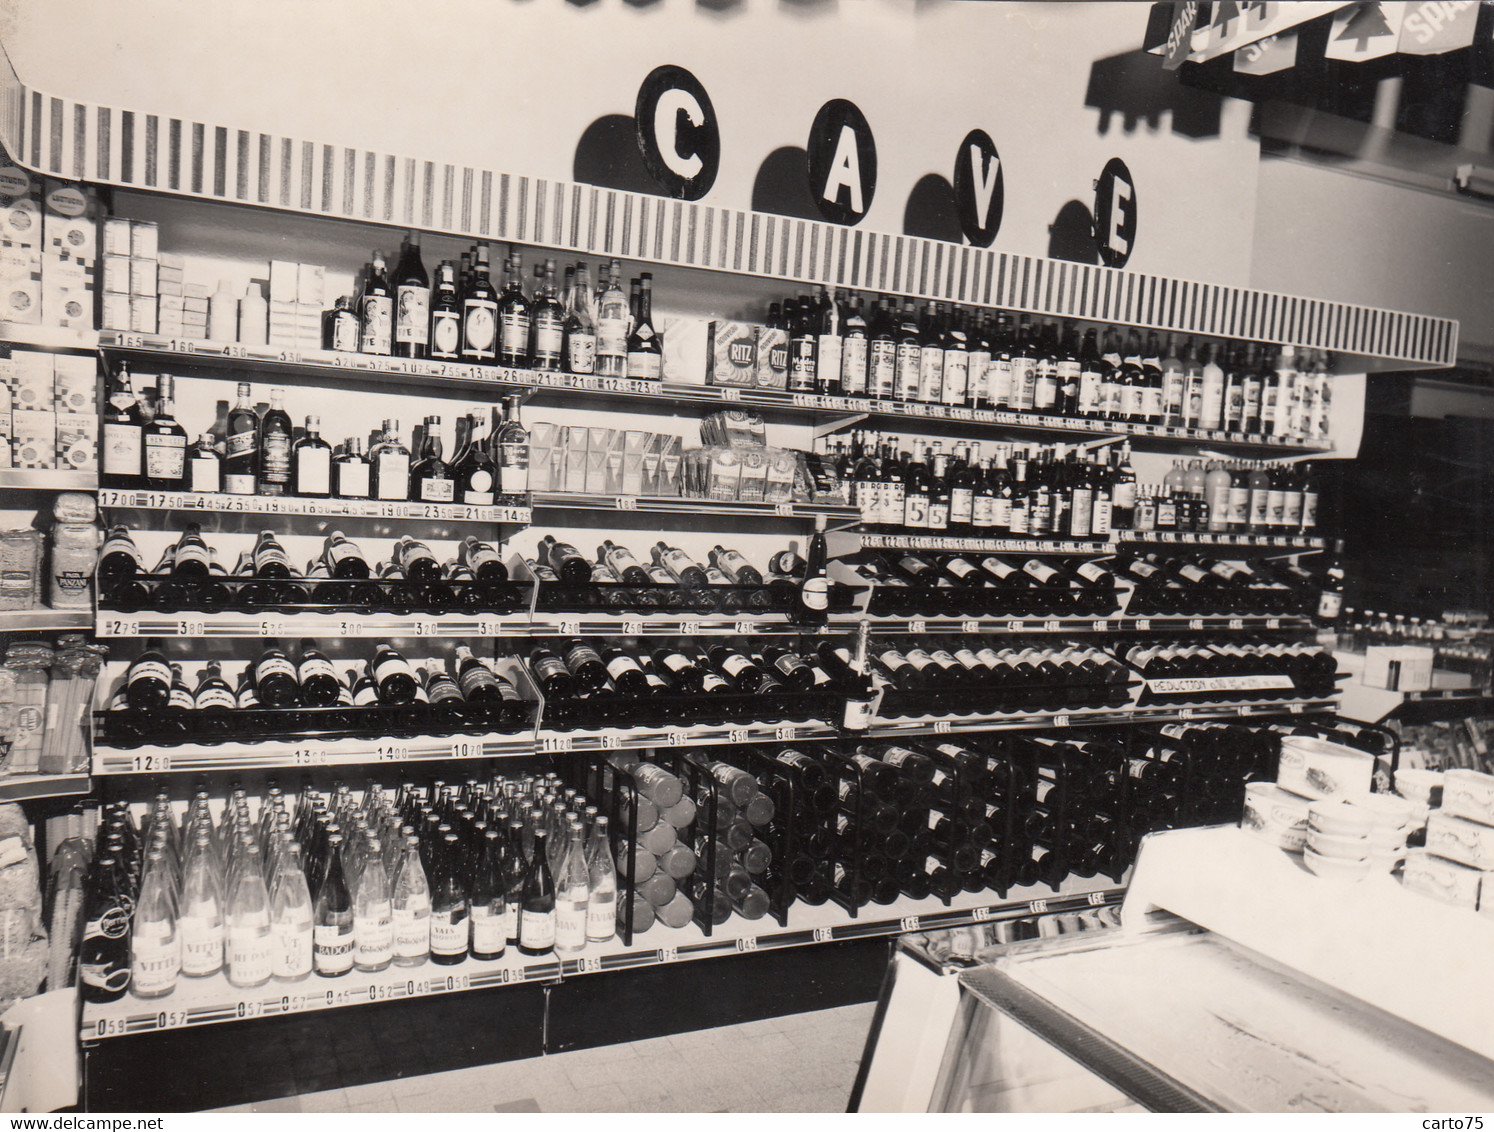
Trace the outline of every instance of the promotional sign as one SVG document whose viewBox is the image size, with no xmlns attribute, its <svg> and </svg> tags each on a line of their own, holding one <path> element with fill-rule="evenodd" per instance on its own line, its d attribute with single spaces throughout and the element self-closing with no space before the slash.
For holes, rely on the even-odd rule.
<svg viewBox="0 0 1494 1132">
<path fill-rule="evenodd" d="M 1108 161 L 1095 185 L 1094 227 L 1096 244 L 1103 263 L 1110 267 L 1123 267 L 1134 248 L 1137 226 L 1137 201 L 1134 183 L 1127 167 L 1121 159 L 1113 158 Z"/>
<path fill-rule="evenodd" d="M 863 218 L 873 199 L 876 186 L 877 168 L 875 144 L 869 124 L 858 107 L 845 99 L 834 99 L 822 105 L 813 122 L 806 147 L 810 192 L 817 208 L 826 219 L 838 224 L 854 225 Z"/>
<path fill-rule="evenodd" d="M 1271 36 L 1276 35 L 1346 6 L 1343 0 L 1215 0 L 1208 25 L 1195 33 L 1188 62 L 1205 62 Z"/>
<path fill-rule="evenodd" d="M 1233 68 L 1236 73 L 1258 75 L 1270 74 L 1293 67 L 1297 61 L 1298 33 L 1289 32 L 1262 40 L 1241 49 L 1235 54 Z"/>
<path fill-rule="evenodd" d="M 1000 228 L 1004 202 L 1004 177 L 999 156 L 993 141 L 984 130 L 976 129 L 966 135 L 957 153 L 952 181 L 962 230 L 973 246 L 990 247 Z"/>
<path fill-rule="evenodd" d="M 1333 20 L 1325 52 L 1325 58 L 1353 61 L 1361 61 L 1383 57 L 1395 53 L 1407 4 L 1396 1 L 1357 3 L 1343 10 Z"/>
<path fill-rule="evenodd" d="M 720 135 L 714 110 L 705 89 L 692 73 L 678 66 L 666 65 L 653 69 L 640 86 L 635 106 L 635 124 L 639 147 L 650 174 L 673 197 L 685 200 L 700 200 L 713 187 L 720 165 Z"/>
<path fill-rule="evenodd" d="M 1399 39 L 1398 50 L 1401 54 L 1416 55 L 1438 54 L 1472 46 L 1479 14 L 1478 0 L 1425 0 L 1418 2 L 1407 3 Z"/>
</svg>

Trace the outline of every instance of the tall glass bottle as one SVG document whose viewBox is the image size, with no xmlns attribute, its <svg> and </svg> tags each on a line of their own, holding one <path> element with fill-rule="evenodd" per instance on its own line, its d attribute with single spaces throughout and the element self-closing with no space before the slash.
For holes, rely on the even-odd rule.
<svg viewBox="0 0 1494 1132">
<path fill-rule="evenodd" d="M 354 964 L 359 971 L 372 972 L 386 969 L 392 961 L 393 929 L 389 879 L 384 867 L 378 840 L 372 837 L 367 845 L 369 858 L 359 875 L 356 890 L 353 894 Z"/>
<path fill-rule="evenodd" d="M 494 442 L 497 446 L 500 490 L 506 495 L 522 494 L 528 492 L 529 452 L 529 432 L 520 419 L 522 397 L 515 395 L 508 399 L 505 419 L 494 435 Z"/>
<path fill-rule="evenodd" d="M 144 481 L 146 486 L 158 490 L 173 491 L 182 489 L 185 474 L 188 443 L 186 431 L 174 418 L 174 379 L 169 375 L 162 374 L 158 380 L 158 396 L 155 418 L 142 428 L 144 459 Z"/>
<path fill-rule="evenodd" d="M 78 954 L 80 996 L 85 1003 L 106 1003 L 119 1000 L 129 985 L 131 971 L 129 934 L 131 909 L 129 894 L 121 888 L 122 862 L 106 848 L 100 852 L 90 869 L 85 889 L 84 924 Z"/>
<path fill-rule="evenodd" d="M 268 982 L 271 976 L 274 942 L 271 926 L 269 895 L 265 885 L 262 860 L 258 844 L 251 840 L 243 849 L 244 857 L 229 897 L 227 920 L 227 975 L 229 983 L 236 987 L 256 987 Z"/>
<path fill-rule="evenodd" d="M 212 846 L 210 829 L 204 824 L 197 833 L 189 850 L 183 872 L 181 895 L 178 906 L 177 929 L 181 939 L 182 975 L 189 977 L 207 977 L 218 973 L 223 968 L 225 898 L 223 880 L 216 851 Z"/>
<path fill-rule="evenodd" d="M 583 261 L 576 265 L 575 283 L 565 322 L 565 370 L 578 374 L 592 374 L 596 367 L 596 317 L 589 269 Z"/>
<path fill-rule="evenodd" d="M 590 871 L 586 860 L 584 830 L 579 820 L 572 820 L 566 831 L 566 844 L 559 866 L 554 897 L 555 909 L 555 931 L 554 948 L 557 952 L 573 953 L 584 948 L 587 938 L 588 905 L 590 885 Z"/>
<path fill-rule="evenodd" d="M 472 959 L 489 960 L 501 957 L 506 950 L 506 890 L 502 874 L 502 839 L 498 830 L 490 828 L 484 831 L 481 848 L 472 877 L 470 897 L 471 913 L 471 934 L 470 947 Z"/>
<path fill-rule="evenodd" d="M 453 502 L 455 497 L 455 484 L 451 467 L 443 460 L 443 448 L 440 432 L 440 416 L 426 416 L 420 458 L 411 469 L 410 498 L 418 502 L 447 503 Z"/>
<path fill-rule="evenodd" d="M 359 314 L 361 326 L 360 351 L 367 354 L 387 356 L 391 354 L 393 346 L 393 298 L 386 274 L 386 261 L 382 251 L 374 250 L 359 302 Z"/>
<path fill-rule="evenodd" d="M 431 960 L 437 964 L 452 965 L 464 961 L 469 953 L 469 893 L 461 865 L 461 855 L 457 833 L 446 833 L 434 849 L 431 877 Z"/>
<path fill-rule="evenodd" d="M 342 856 L 343 839 L 341 834 L 330 834 L 324 852 L 326 859 L 326 870 L 315 897 L 313 937 L 313 962 L 316 974 L 327 977 L 334 977 L 347 973 L 353 967 L 355 946 L 352 900 L 345 877 Z"/>
<path fill-rule="evenodd" d="M 393 926 L 393 963 L 399 966 L 416 966 L 426 962 L 430 953 L 431 917 L 431 901 L 429 885 L 421 859 L 419 838 L 412 834 L 405 836 L 404 847 L 395 875 L 391 903 L 391 914 Z"/>
<path fill-rule="evenodd" d="M 290 418 L 284 407 L 284 390 L 272 388 L 270 408 L 259 422 L 258 451 L 258 493 L 266 495 L 279 496 L 288 494 L 291 487 L 293 429 Z"/>
<path fill-rule="evenodd" d="M 607 816 L 598 816 L 595 820 L 586 857 L 589 871 L 589 886 L 586 919 L 586 941 L 591 942 L 604 942 L 613 938 L 616 931 L 616 907 L 617 887 L 616 868 L 610 845 Z"/>
<path fill-rule="evenodd" d="M 498 302 L 499 340 L 498 359 L 501 366 L 526 367 L 529 363 L 531 306 L 523 291 L 522 260 L 518 253 L 510 248 L 505 286 Z"/>
<path fill-rule="evenodd" d="M 276 862 L 270 892 L 271 921 L 274 944 L 272 959 L 272 975 L 281 981 L 297 982 L 309 977 L 313 963 L 314 914 L 299 842 L 287 841 L 281 846 Z"/>
<path fill-rule="evenodd" d="M 563 368 L 564 346 L 565 310 L 557 298 L 555 279 L 555 259 L 545 259 L 543 281 L 532 305 L 530 320 L 530 366 L 536 370 L 558 371 Z"/>
<path fill-rule="evenodd" d="M 547 857 L 547 831 L 542 827 L 534 830 L 534 846 L 529 859 L 522 888 L 518 944 L 520 952 L 526 955 L 535 956 L 546 954 L 553 950 L 556 938 L 556 903 L 555 888 Z"/>
<path fill-rule="evenodd" d="M 175 989 L 181 966 L 180 941 L 176 925 L 176 901 L 172 867 L 167 858 L 167 850 L 152 848 L 148 855 L 130 930 L 130 987 L 135 997 L 146 999 L 162 997 Z"/>
<path fill-rule="evenodd" d="M 640 275 L 641 290 L 637 320 L 627 340 L 626 376 L 633 379 L 656 381 L 662 380 L 662 340 L 652 324 L 652 274 L 645 272 Z"/>
<path fill-rule="evenodd" d="M 385 421 L 381 440 L 370 453 L 371 490 L 374 498 L 381 500 L 402 501 L 409 499 L 410 477 L 410 454 L 399 438 L 399 421 Z"/>
<path fill-rule="evenodd" d="M 307 497 L 326 498 L 331 495 L 331 448 L 320 434 L 320 418 L 316 415 L 307 415 L 304 435 L 294 443 L 292 450 L 292 469 L 291 488 L 294 495 Z"/>
<path fill-rule="evenodd" d="M 497 314 L 498 296 L 490 278 L 490 251 L 487 243 L 478 243 L 471 276 L 462 299 L 462 339 L 461 356 L 464 361 L 491 365 L 497 358 L 498 327 Z"/>
<path fill-rule="evenodd" d="M 237 388 L 237 400 L 229 413 L 227 421 L 225 453 L 223 461 L 223 489 L 226 494 L 254 495 L 257 488 L 258 450 L 260 421 L 253 404 L 251 383 L 239 382 Z"/>
<path fill-rule="evenodd" d="M 604 376 L 624 377 L 627 372 L 628 339 L 631 322 L 627 297 L 620 285 L 621 270 L 619 261 L 612 260 L 605 290 L 601 292 L 596 317 L 596 349 L 595 372 Z"/>
<path fill-rule="evenodd" d="M 393 276 L 394 298 L 394 354 L 399 357 L 420 359 L 427 355 L 430 327 L 431 290 L 429 277 L 421 259 L 420 232 L 411 229 L 406 238 Z"/>
<path fill-rule="evenodd" d="M 501 875 L 504 897 L 503 926 L 506 944 L 518 945 L 524 882 L 528 871 L 528 863 L 524 853 L 524 827 L 522 822 L 510 821 L 507 832 L 507 842 L 502 860 Z"/>
<path fill-rule="evenodd" d="M 139 400 L 132 387 L 128 362 L 121 362 L 118 369 L 109 380 L 107 398 L 103 413 L 101 485 L 114 488 L 134 488 L 140 484 L 143 471 L 143 431 L 144 421 Z"/>
<path fill-rule="evenodd" d="M 437 360 L 458 360 L 462 355 L 462 308 L 458 298 L 454 265 L 449 261 L 442 261 L 437 270 L 436 284 L 430 299 L 430 324 L 428 336 L 428 357 Z"/>
</svg>

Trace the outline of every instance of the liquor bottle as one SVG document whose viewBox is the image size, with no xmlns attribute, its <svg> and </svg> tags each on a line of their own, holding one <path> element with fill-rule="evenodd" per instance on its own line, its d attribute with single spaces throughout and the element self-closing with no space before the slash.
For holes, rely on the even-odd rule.
<svg viewBox="0 0 1494 1132">
<path fill-rule="evenodd" d="M 314 908 L 311 900 L 299 843 L 289 841 L 283 845 L 275 867 L 270 887 L 270 916 L 274 945 L 272 955 L 272 976 L 285 982 L 298 982 L 310 976 L 313 965 Z"/>
<path fill-rule="evenodd" d="M 313 968 L 318 975 L 332 977 L 343 975 L 353 968 L 356 947 L 352 899 L 344 872 L 343 835 L 332 832 L 327 838 L 323 853 L 326 864 L 315 896 L 313 930 Z"/>
<path fill-rule="evenodd" d="M 264 881 L 263 864 L 258 844 L 251 841 L 242 848 L 245 855 L 239 872 L 231 887 L 226 918 L 227 954 L 225 963 L 229 985 L 241 988 L 256 987 L 267 983 L 271 976 L 274 950 L 269 895 Z"/>
<path fill-rule="evenodd" d="M 500 831 L 490 828 L 485 830 L 471 881 L 469 896 L 471 919 L 470 953 L 473 959 L 489 960 L 501 957 L 506 950 L 506 889 L 502 873 L 502 844 Z"/>
<path fill-rule="evenodd" d="M 259 429 L 256 444 L 256 481 L 259 494 L 277 496 L 287 494 L 290 489 L 291 481 L 293 431 L 290 418 L 283 405 L 284 390 L 272 388 L 270 408 L 259 422 Z"/>
<path fill-rule="evenodd" d="M 587 927 L 589 912 L 590 872 L 586 858 L 583 827 L 579 820 L 573 820 L 566 831 L 566 844 L 558 871 L 555 875 L 554 904 L 555 919 L 554 950 L 559 953 L 573 953 L 583 949 L 587 941 Z"/>
<path fill-rule="evenodd" d="M 215 448 L 210 434 L 204 432 L 193 447 L 187 451 L 182 489 L 190 492 L 207 493 L 217 493 L 222 491 L 222 462 Z"/>
<path fill-rule="evenodd" d="M 455 501 L 470 506 L 486 506 L 493 504 L 497 483 L 497 470 L 488 451 L 488 439 L 479 435 L 482 413 L 481 408 L 475 408 L 458 420 L 458 440 L 451 464 Z"/>
<path fill-rule="evenodd" d="M 459 839 L 455 832 L 447 832 L 433 848 L 431 875 L 430 958 L 432 962 L 443 965 L 454 965 L 466 959 L 470 949 L 469 892 L 462 872 Z"/>
<path fill-rule="evenodd" d="M 897 335 L 891 316 L 882 305 L 878 304 L 874 308 L 869 328 L 867 388 L 868 394 L 875 399 L 886 400 L 894 398 L 896 394 Z"/>
<path fill-rule="evenodd" d="M 369 456 L 372 497 L 380 500 L 403 501 L 409 499 L 410 477 L 410 453 L 399 440 L 399 422 L 395 420 L 385 420 L 379 441 L 371 450 Z"/>
<path fill-rule="evenodd" d="M 367 354 L 388 356 L 392 353 L 394 329 L 394 314 L 393 299 L 386 274 L 386 262 L 383 252 L 375 249 L 365 278 L 359 304 L 359 315 L 361 324 L 360 351 Z"/>
<path fill-rule="evenodd" d="M 498 332 L 497 309 L 498 297 L 490 278 L 490 252 L 487 243 L 479 243 L 476 247 L 476 255 L 471 275 L 461 292 L 461 342 L 460 355 L 463 361 L 491 365 L 497 358 L 497 338 Z"/>
<path fill-rule="evenodd" d="M 1130 444 L 1128 440 L 1122 444 L 1118 465 L 1112 470 L 1111 487 L 1111 524 L 1114 531 L 1133 529 L 1136 494 L 1136 476 L 1131 464 Z"/>
<path fill-rule="evenodd" d="M 838 395 L 842 393 L 841 382 L 843 349 L 842 342 L 843 325 L 846 313 L 838 296 L 833 296 L 822 286 L 816 285 L 813 305 L 809 313 L 809 325 L 814 337 L 814 392 L 824 395 Z"/>
<path fill-rule="evenodd" d="M 530 304 L 523 291 L 522 260 L 519 254 L 511 248 L 506 264 L 505 286 L 499 298 L 497 308 L 499 332 L 498 360 L 501 365 L 523 368 L 529 364 L 531 312 Z"/>
<path fill-rule="evenodd" d="M 414 501 L 434 503 L 449 503 L 455 500 L 455 483 L 451 467 L 443 460 L 443 449 L 440 433 L 440 417 L 428 415 L 425 419 L 422 447 L 419 460 L 412 466 L 409 496 Z"/>
<path fill-rule="evenodd" d="M 947 406 L 963 406 L 967 403 L 970 391 L 971 351 L 970 339 L 963 314 L 956 311 L 947 325 L 944 336 L 944 354 L 942 372 L 941 402 Z"/>
<path fill-rule="evenodd" d="M 399 357 L 419 359 L 427 356 L 431 324 L 431 290 L 429 277 L 421 259 L 420 233 L 412 228 L 407 235 L 393 274 L 394 300 L 394 354 Z"/>
<path fill-rule="evenodd" d="M 160 998 L 175 989 L 181 967 L 180 944 L 177 929 L 172 865 L 168 863 L 165 849 L 152 848 L 148 854 L 130 928 L 129 985 L 135 997 L 145 999 Z"/>
<path fill-rule="evenodd" d="M 895 365 L 893 396 L 897 401 L 913 402 L 918 399 L 920 385 L 923 339 L 911 299 L 905 299 L 902 313 L 896 328 Z"/>
<path fill-rule="evenodd" d="M 1195 427 L 1207 430 L 1217 430 L 1221 428 L 1223 415 L 1224 372 L 1215 357 L 1212 347 L 1206 345 L 1202 348 L 1201 397 L 1201 408 Z"/>
<path fill-rule="evenodd" d="M 641 286 L 637 320 L 627 338 L 626 351 L 626 376 L 631 379 L 658 381 L 662 379 L 662 340 L 652 324 L 652 274 L 645 272 L 640 275 Z"/>
<path fill-rule="evenodd" d="M 920 336 L 919 373 L 916 400 L 926 403 L 938 403 L 942 395 L 945 340 L 945 317 L 942 303 L 935 302 L 931 311 L 926 309 Z"/>
<path fill-rule="evenodd" d="M 565 370 L 577 374 L 590 374 L 595 372 L 597 360 L 597 337 L 595 303 L 588 266 L 583 262 L 576 265 L 576 281 L 565 319 Z"/>
<path fill-rule="evenodd" d="M 291 492 L 297 496 L 325 498 L 331 496 L 331 448 L 320 435 L 320 418 L 316 415 L 308 415 L 304 435 L 296 441 L 291 450 Z"/>
<path fill-rule="evenodd" d="M 106 405 L 103 416 L 101 485 L 116 488 L 133 488 L 139 486 L 143 478 L 144 462 L 143 418 L 139 400 L 132 387 L 128 362 L 122 361 L 109 381 Z"/>
<path fill-rule="evenodd" d="M 363 441 L 358 438 L 348 438 L 332 462 L 332 494 L 339 499 L 367 499 L 370 495 L 370 464 L 363 452 Z"/>
<path fill-rule="evenodd" d="M 333 309 L 324 313 L 323 326 L 323 348 L 334 352 L 353 353 L 358 352 L 361 327 L 358 316 L 353 308 L 353 300 L 348 296 L 340 296 L 335 300 Z"/>
<path fill-rule="evenodd" d="M 1333 554 L 1328 560 L 1322 576 L 1322 582 L 1314 617 L 1316 623 L 1324 626 L 1336 624 L 1342 612 L 1345 575 L 1342 559 L 1345 540 L 1335 539 Z"/>
<path fill-rule="evenodd" d="M 166 491 L 181 490 L 185 476 L 188 441 L 186 432 L 174 418 L 173 392 L 175 379 L 163 373 L 158 379 L 157 409 L 154 419 L 143 426 L 141 433 L 144 457 L 144 484 L 152 489 Z"/>
<path fill-rule="evenodd" d="M 556 296 L 555 259 L 545 259 L 543 281 L 534 298 L 530 313 L 530 366 L 536 370 L 559 371 L 564 363 L 564 332 L 566 313 Z"/>
<path fill-rule="evenodd" d="M 613 259 L 605 285 L 601 290 L 597 305 L 596 324 L 596 351 L 595 372 L 605 376 L 624 377 L 627 372 L 628 339 L 630 326 L 628 300 L 620 285 L 620 263 Z"/>
<path fill-rule="evenodd" d="M 867 322 L 862 313 L 860 297 L 855 297 L 843 309 L 843 334 L 840 340 L 840 356 L 839 391 L 842 396 L 863 397 L 868 395 L 869 331 Z"/>
<path fill-rule="evenodd" d="M 546 828 L 541 827 L 534 830 L 534 846 L 529 858 L 522 886 L 519 921 L 518 948 L 523 955 L 536 956 L 548 953 L 553 949 L 556 941 L 556 900 L 554 883 L 548 861 Z"/>
<path fill-rule="evenodd" d="M 374 654 L 369 663 L 369 670 L 377 691 L 379 702 L 383 704 L 403 704 L 415 701 L 418 682 L 408 662 L 386 642 L 381 642 L 376 646 Z"/>
<path fill-rule="evenodd" d="M 404 846 L 395 875 L 391 898 L 391 916 L 393 927 L 393 963 L 397 966 L 417 966 L 426 962 L 430 953 L 431 925 L 431 899 L 428 881 L 421 859 L 419 838 L 412 834 L 404 838 Z"/>
<path fill-rule="evenodd" d="M 522 399 L 518 394 L 507 399 L 505 418 L 492 438 L 498 449 L 499 482 L 502 493 L 506 495 L 521 495 L 528 492 L 529 462 L 529 433 L 521 421 L 520 415 Z"/>
<path fill-rule="evenodd" d="M 828 618 L 828 604 L 829 584 L 827 574 L 828 556 L 825 529 L 825 517 L 819 514 L 815 521 L 815 530 L 806 553 L 804 573 L 796 588 L 793 604 L 790 613 L 791 620 L 799 624 L 823 624 Z"/>
<path fill-rule="evenodd" d="M 1032 408 L 1034 412 L 1047 415 L 1057 412 L 1059 397 L 1058 361 L 1060 354 L 1054 324 L 1045 324 L 1038 338 L 1034 371 Z"/>
<path fill-rule="evenodd" d="M 453 361 L 461 358 L 463 341 L 461 324 L 462 310 L 458 297 L 455 266 L 449 261 L 442 261 L 437 268 L 435 288 L 430 292 L 430 305 L 427 356 L 435 360 Z"/>
</svg>

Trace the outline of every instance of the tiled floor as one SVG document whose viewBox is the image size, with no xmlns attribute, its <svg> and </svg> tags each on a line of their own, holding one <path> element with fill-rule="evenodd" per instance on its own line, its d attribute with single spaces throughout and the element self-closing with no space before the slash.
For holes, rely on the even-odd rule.
<svg viewBox="0 0 1494 1132">
<path fill-rule="evenodd" d="M 865 1003 L 665 1037 L 307 1094 L 218 1110 L 230 1112 L 671 1112 L 720 1111 L 845 1112 L 876 1004 Z"/>
</svg>

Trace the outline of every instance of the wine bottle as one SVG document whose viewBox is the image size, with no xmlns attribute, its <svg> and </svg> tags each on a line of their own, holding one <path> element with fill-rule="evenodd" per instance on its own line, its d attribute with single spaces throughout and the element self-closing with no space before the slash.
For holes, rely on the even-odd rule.
<svg viewBox="0 0 1494 1132">
<path fill-rule="evenodd" d="M 399 357 L 420 359 L 427 356 L 430 329 L 431 291 L 429 277 L 422 261 L 419 232 L 412 229 L 407 233 L 392 279 L 394 291 L 394 354 Z"/>
<path fill-rule="evenodd" d="M 394 329 L 394 304 L 386 273 L 386 260 L 382 251 L 374 250 L 366 273 L 359 303 L 361 329 L 359 349 L 363 353 L 386 356 L 392 353 Z"/>
<path fill-rule="evenodd" d="M 556 940 L 556 902 L 555 887 L 548 861 L 547 832 L 542 826 L 534 831 L 534 847 L 529 859 L 522 886 L 519 920 L 518 948 L 521 953 L 530 956 L 543 955 L 553 950 Z"/>
<path fill-rule="evenodd" d="M 458 299 L 455 266 L 449 261 L 442 261 L 438 266 L 435 286 L 430 295 L 430 323 L 428 333 L 428 355 L 431 359 L 453 361 L 462 357 L 462 309 Z"/>
<path fill-rule="evenodd" d="M 140 485 L 144 471 L 144 420 L 139 400 L 133 389 L 128 362 L 122 361 L 109 380 L 106 404 L 103 414 L 101 484 L 106 487 L 130 489 Z"/>
<path fill-rule="evenodd" d="M 791 617 L 797 624 L 822 624 L 828 619 L 828 603 L 829 584 L 827 574 L 828 555 L 825 531 L 825 516 L 817 515 L 815 521 L 815 530 L 808 547 L 804 573 L 796 589 Z"/>
</svg>

